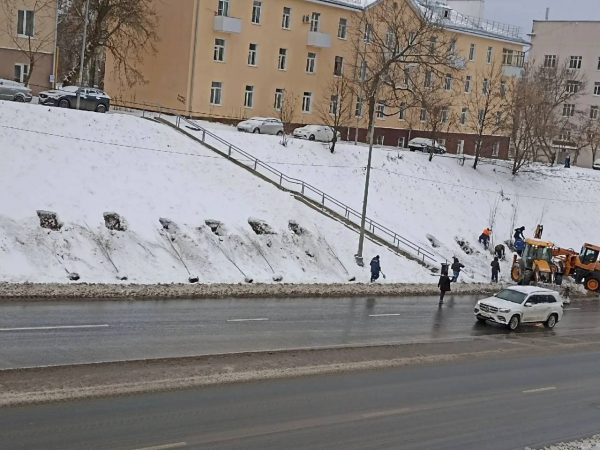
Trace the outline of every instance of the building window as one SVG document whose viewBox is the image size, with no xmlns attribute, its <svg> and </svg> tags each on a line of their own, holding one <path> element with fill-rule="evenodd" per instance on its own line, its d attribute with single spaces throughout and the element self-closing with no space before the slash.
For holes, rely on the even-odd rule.
<svg viewBox="0 0 600 450">
<path fill-rule="evenodd" d="M 253 43 L 250 43 L 249 46 L 248 61 L 248 65 L 255 66 L 257 65 L 257 44 Z"/>
<path fill-rule="evenodd" d="M 471 45 L 470 43 L 469 54 L 469 61 L 474 61 L 476 56 L 476 45 L 472 43 Z"/>
<path fill-rule="evenodd" d="M 493 47 L 488 47 L 487 49 L 486 60 L 487 64 L 491 64 L 493 60 Z"/>
<path fill-rule="evenodd" d="M 468 108 L 465 107 L 461 109 L 460 122 L 461 125 L 465 125 L 467 121 L 468 112 Z"/>
<path fill-rule="evenodd" d="M 18 10 L 17 31 L 17 35 L 30 37 L 34 37 L 34 11 L 28 10 Z"/>
<path fill-rule="evenodd" d="M 451 74 L 446 74 L 444 82 L 444 89 L 448 91 L 452 90 L 453 79 Z"/>
<path fill-rule="evenodd" d="M 338 28 L 338 38 L 342 39 L 346 39 L 347 37 L 347 19 L 345 18 L 340 18 Z"/>
<path fill-rule="evenodd" d="M 286 70 L 287 64 L 287 49 L 281 48 L 279 49 L 278 64 L 278 69 L 281 70 Z"/>
<path fill-rule="evenodd" d="M 423 122 L 427 121 L 428 116 L 427 109 L 425 108 L 421 108 L 420 113 L 420 121 Z"/>
<path fill-rule="evenodd" d="M 16 81 L 22 83 L 25 81 L 29 72 L 29 65 L 25 64 L 15 64 L 14 69 L 14 81 Z"/>
<path fill-rule="evenodd" d="M 594 95 L 599 96 L 600 96 L 600 82 L 595 82 L 594 85 Z"/>
<path fill-rule="evenodd" d="M 486 113 L 485 115 L 485 110 L 481 109 L 478 112 L 478 123 L 480 126 L 484 124 Z"/>
<path fill-rule="evenodd" d="M 365 24 L 364 36 L 363 39 L 365 43 L 371 43 L 372 33 L 373 30 L 371 25 L 369 24 Z"/>
<path fill-rule="evenodd" d="M 593 119 L 598 119 L 599 115 L 599 107 L 597 106 L 591 106 L 590 113 L 590 118 Z"/>
<path fill-rule="evenodd" d="M 579 92 L 580 86 L 580 82 L 576 81 L 569 80 L 566 84 L 566 90 L 568 93 L 572 93 L 574 94 Z"/>
<path fill-rule="evenodd" d="M 357 98 L 355 108 L 355 117 L 362 117 L 363 111 L 363 102 L 362 98 L 358 97 Z"/>
<path fill-rule="evenodd" d="M 572 69 L 581 69 L 582 65 L 582 56 L 571 56 L 570 59 L 569 64 L 569 68 Z"/>
<path fill-rule="evenodd" d="M 384 144 L 384 140 L 385 136 L 383 135 L 378 135 L 376 138 L 376 144 L 379 145 L 383 146 Z"/>
<path fill-rule="evenodd" d="M 575 105 L 573 104 L 564 104 L 563 107 L 563 111 L 562 116 L 565 117 L 569 117 L 574 116 L 575 110 Z"/>
<path fill-rule="evenodd" d="M 247 108 L 252 108 L 253 106 L 253 100 L 254 86 L 248 85 L 247 84 L 245 88 L 244 101 L 244 106 Z"/>
<path fill-rule="evenodd" d="M 544 58 L 544 67 L 547 68 L 555 68 L 557 64 L 557 56 L 555 55 L 545 55 Z"/>
<path fill-rule="evenodd" d="M 399 148 L 404 148 L 405 139 L 404 137 L 400 137 L 399 139 L 398 137 L 397 146 Z"/>
<path fill-rule="evenodd" d="M 214 47 L 213 60 L 222 62 L 224 61 L 225 49 L 225 41 L 224 39 L 220 39 L 216 38 L 214 42 Z"/>
<path fill-rule="evenodd" d="M 212 82 L 211 87 L 210 99 L 210 103 L 213 105 L 221 105 L 222 101 L 222 83 L 220 82 Z"/>
<path fill-rule="evenodd" d="M 313 32 L 319 32 L 320 28 L 320 23 L 319 25 L 320 19 L 320 13 L 313 12 L 311 15 L 310 24 L 310 31 Z"/>
<path fill-rule="evenodd" d="M 291 15 L 291 8 L 287 7 L 283 7 L 282 24 L 282 28 L 285 29 L 290 29 Z"/>
<path fill-rule="evenodd" d="M 514 61 L 514 51 L 510 49 L 503 49 L 503 65 L 507 65 L 512 66 Z"/>
<path fill-rule="evenodd" d="M 219 0 L 218 2 L 218 6 L 217 15 L 220 16 L 229 16 L 229 12 L 230 0 Z"/>
<path fill-rule="evenodd" d="M 316 61 L 316 53 L 310 52 L 309 52 L 307 56 L 306 67 L 306 72 L 309 73 L 315 73 Z"/>
<path fill-rule="evenodd" d="M 280 88 L 275 89 L 274 104 L 274 109 L 278 111 L 280 111 L 282 107 L 284 93 L 284 89 Z"/>
<path fill-rule="evenodd" d="M 445 147 L 446 145 L 446 139 L 442 138 L 440 138 L 436 140 L 437 143 Z"/>
<path fill-rule="evenodd" d="M 428 88 L 432 87 L 432 77 L 433 75 L 431 70 L 426 70 L 425 75 L 424 83 L 424 87 Z"/>
<path fill-rule="evenodd" d="M 338 102 L 339 98 L 338 95 L 333 95 L 330 97 L 329 114 L 332 115 L 337 115 L 338 111 Z"/>
<path fill-rule="evenodd" d="M 365 60 L 361 61 L 359 72 L 359 78 L 361 81 L 365 81 L 367 77 L 367 64 Z"/>
<path fill-rule="evenodd" d="M 494 142 L 494 143 L 492 147 L 492 157 L 498 157 L 500 152 L 500 142 Z"/>
<path fill-rule="evenodd" d="M 254 0 L 253 2 L 252 13 L 251 22 L 254 24 L 260 24 L 261 17 L 262 1 L 260 0 Z"/>
<path fill-rule="evenodd" d="M 400 104 L 399 113 L 399 119 L 401 120 L 405 120 L 407 107 L 405 102 L 403 102 Z"/>
<path fill-rule="evenodd" d="M 310 92 L 304 92 L 303 96 L 302 105 L 302 112 L 306 113 L 310 113 L 311 111 L 311 107 L 312 93 Z"/>
<path fill-rule="evenodd" d="M 558 138 L 559 141 L 566 142 L 570 142 L 571 140 L 571 131 L 569 130 L 562 130 L 559 135 Z"/>
<path fill-rule="evenodd" d="M 465 79 L 465 93 L 470 93 L 471 91 L 472 76 L 468 75 L 467 75 Z"/>
<path fill-rule="evenodd" d="M 462 155 L 464 152 L 464 140 L 458 140 L 457 147 L 457 153 L 458 155 Z"/>
<path fill-rule="evenodd" d="M 440 118 L 442 123 L 447 123 L 449 122 L 450 112 L 448 107 L 444 107 L 441 109 Z"/>
<path fill-rule="evenodd" d="M 335 56 L 334 69 L 334 75 L 337 76 L 341 76 L 343 72 L 343 57 L 339 56 Z"/>
<path fill-rule="evenodd" d="M 483 80 L 482 88 L 482 92 L 484 95 L 488 95 L 490 91 L 490 86 L 489 88 L 490 82 L 487 78 Z"/>
<path fill-rule="evenodd" d="M 376 117 L 379 119 L 383 119 L 385 116 L 385 102 L 379 101 L 376 106 Z"/>
</svg>

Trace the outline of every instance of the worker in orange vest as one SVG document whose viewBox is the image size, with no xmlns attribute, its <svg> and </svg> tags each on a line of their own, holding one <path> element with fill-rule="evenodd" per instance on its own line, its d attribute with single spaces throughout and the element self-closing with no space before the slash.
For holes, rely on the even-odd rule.
<svg viewBox="0 0 600 450">
<path fill-rule="evenodd" d="M 490 239 L 492 233 L 492 229 L 488 227 L 486 227 L 483 231 L 479 238 L 479 242 L 483 244 L 484 248 L 487 250 L 489 245 Z"/>
</svg>

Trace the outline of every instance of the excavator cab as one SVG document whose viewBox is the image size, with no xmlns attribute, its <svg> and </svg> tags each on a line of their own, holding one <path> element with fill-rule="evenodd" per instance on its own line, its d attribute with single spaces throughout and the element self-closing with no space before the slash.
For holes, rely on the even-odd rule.
<svg viewBox="0 0 600 450">
<path fill-rule="evenodd" d="M 573 276 L 577 283 L 583 283 L 586 289 L 593 292 L 600 292 L 600 247 L 585 243 L 579 255 L 576 259 Z"/>
<path fill-rule="evenodd" d="M 516 282 L 527 285 L 533 281 L 540 282 L 540 281 L 549 283 L 553 282 L 553 276 L 557 270 L 556 266 L 553 263 L 553 243 L 536 239 L 525 239 L 525 246 L 521 258 L 514 256 L 511 272 L 511 278 Z"/>
<path fill-rule="evenodd" d="M 600 254 L 600 247 L 593 246 L 588 244 L 586 244 L 582 247 L 579 258 L 583 265 L 593 264 L 597 262 Z"/>
</svg>

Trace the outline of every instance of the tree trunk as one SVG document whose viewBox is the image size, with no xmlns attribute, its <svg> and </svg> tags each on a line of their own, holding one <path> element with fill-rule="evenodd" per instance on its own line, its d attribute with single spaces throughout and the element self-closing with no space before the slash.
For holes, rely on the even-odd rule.
<svg viewBox="0 0 600 450">
<path fill-rule="evenodd" d="M 482 144 L 480 139 L 479 138 L 476 144 L 475 158 L 474 160 L 473 169 L 476 171 L 479 160 L 479 158 Z"/>
<path fill-rule="evenodd" d="M 335 146 L 337 141 L 337 132 L 334 128 L 334 135 L 332 141 L 331 140 L 330 152 L 333 154 L 335 150 Z"/>
</svg>

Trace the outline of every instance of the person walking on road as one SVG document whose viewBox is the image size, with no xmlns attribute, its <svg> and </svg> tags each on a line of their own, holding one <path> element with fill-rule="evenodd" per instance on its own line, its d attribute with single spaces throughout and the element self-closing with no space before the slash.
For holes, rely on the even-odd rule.
<svg viewBox="0 0 600 450">
<path fill-rule="evenodd" d="M 451 268 L 453 272 L 453 277 L 450 282 L 457 282 L 461 269 L 465 267 L 464 265 L 460 263 L 457 257 L 453 257 L 453 263 L 451 266 Z"/>
<path fill-rule="evenodd" d="M 440 295 L 439 304 L 441 305 L 443 302 L 445 294 L 447 291 L 451 291 L 451 280 L 449 276 L 445 273 L 442 273 L 438 282 L 438 286 L 440 290 Z"/>
<path fill-rule="evenodd" d="M 498 259 L 498 257 L 495 257 L 491 264 L 492 275 L 491 280 L 492 283 L 498 283 L 498 278 L 500 270 L 500 265 Z"/>
<path fill-rule="evenodd" d="M 370 261 L 371 277 L 370 282 L 372 283 L 376 281 L 379 277 L 381 270 L 380 259 L 379 255 L 377 255 Z"/>
</svg>

